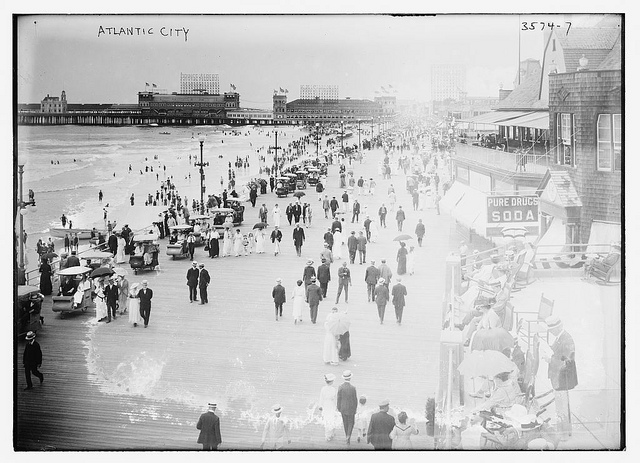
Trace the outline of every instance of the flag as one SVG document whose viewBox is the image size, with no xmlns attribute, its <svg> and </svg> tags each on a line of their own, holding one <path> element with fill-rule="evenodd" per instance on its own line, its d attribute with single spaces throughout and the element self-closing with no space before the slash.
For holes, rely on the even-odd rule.
<svg viewBox="0 0 640 463">
<path fill-rule="evenodd" d="M 157 85 L 154 83 L 152 83 L 152 87 L 155 88 L 157 88 Z"/>
<path fill-rule="evenodd" d="M 388 88 L 391 89 L 393 88 L 391 84 L 388 84 Z"/>
<path fill-rule="evenodd" d="M 145 86 L 147 86 L 148 88 L 149 84 L 148 81 L 147 83 L 146 81 Z"/>
<path fill-rule="evenodd" d="M 231 88 L 234 90 L 236 90 L 236 86 L 234 84 L 230 84 Z"/>
<path fill-rule="evenodd" d="M 274 89 L 273 91 L 275 95 L 276 94 L 278 93 L 277 90 Z"/>
<path fill-rule="evenodd" d="M 285 88 L 284 93 L 288 93 L 288 89 L 286 89 Z"/>
<path fill-rule="evenodd" d="M 284 90 L 281 86 L 279 89 L 281 93 L 284 93 Z"/>
</svg>

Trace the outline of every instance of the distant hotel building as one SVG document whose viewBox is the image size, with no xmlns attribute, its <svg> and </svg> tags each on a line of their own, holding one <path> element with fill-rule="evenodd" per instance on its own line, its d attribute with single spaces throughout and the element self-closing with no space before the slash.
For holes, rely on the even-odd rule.
<svg viewBox="0 0 640 463">
<path fill-rule="evenodd" d="M 216 94 L 180 94 L 176 93 L 168 94 L 161 94 L 154 92 L 147 91 L 138 93 L 138 105 L 144 115 L 154 116 L 197 117 L 208 117 L 225 118 L 227 111 L 240 109 L 240 95 L 236 92 L 227 92 L 222 95 Z"/>
<path fill-rule="evenodd" d="M 321 100 L 339 100 L 339 87 L 336 85 L 300 85 L 300 100 L 315 100 L 317 97 Z"/>
<path fill-rule="evenodd" d="M 180 78 L 180 94 L 206 94 L 217 95 L 220 93 L 219 84 L 219 75 L 209 73 L 201 74 L 181 73 Z"/>
<path fill-rule="evenodd" d="M 41 101 L 40 112 L 45 113 L 67 113 L 67 105 L 66 94 L 64 90 L 63 90 L 60 98 L 56 97 L 52 97 L 48 95 Z"/>
<path fill-rule="evenodd" d="M 461 100 L 466 92 L 466 67 L 457 65 L 434 65 L 431 69 L 431 97 L 432 101 L 443 101 L 449 99 L 456 101 Z"/>
<path fill-rule="evenodd" d="M 285 94 L 275 94 L 273 98 L 273 121 L 277 124 L 309 124 L 319 122 L 324 123 L 329 122 L 338 123 L 342 121 L 349 122 L 371 120 L 395 115 L 395 97 L 379 97 L 374 101 L 363 99 L 353 99 L 349 98 L 341 99 L 322 99 L 318 97 L 311 99 L 299 99 L 289 102 Z"/>
</svg>

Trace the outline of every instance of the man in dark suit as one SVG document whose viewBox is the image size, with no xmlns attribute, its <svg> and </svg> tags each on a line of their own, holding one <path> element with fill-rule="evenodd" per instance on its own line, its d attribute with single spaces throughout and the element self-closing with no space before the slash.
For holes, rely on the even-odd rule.
<svg viewBox="0 0 640 463">
<path fill-rule="evenodd" d="M 349 444 L 355 421 L 355 416 L 358 403 L 358 399 L 356 389 L 350 382 L 352 375 L 351 370 L 345 370 L 342 375 L 344 382 L 338 389 L 337 394 L 337 410 L 341 413 L 346 437 L 346 443 Z"/>
<path fill-rule="evenodd" d="M 292 212 L 294 219 L 294 223 L 299 223 L 300 219 L 300 217 L 302 214 L 302 208 L 299 202 L 296 202 L 292 207 Z"/>
<path fill-rule="evenodd" d="M 337 217 L 332 224 L 331 231 L 333 233 L 335 233 L 336 230 L 340 230 L 341 233 L 342 231 L 342 225 L 340 221 Z"/>
<path fill-rule="evenodd" d="M 148 326 L 151 308 L 151 300 L 153 296 L 153 292 L 148 286 L 147 280 L 144 280 L 141 282 L 142 288 L 138 293 L 138 297 L 140 301 L 140 314 L 144 321 L 144 325 L 145 329 Z"/>
<path fill-rule="evenodd" d="M 117 252 L 117 237 L 115 233 L 109 236 L 108 242 L 108 246 L 111 253 L 115 256 Z"/>
<path fill-rule="evenodd" d="M 325 243 L 327 243 L 330 250 L 332 250 L 333 245 L 334 243 L 334 239 L 331 228 L 328 228 L 327 232 L 324 234 L 323 238 Z"/>
<path fill-rule="evenodd" d="M 368 302 L 374 301 L 374 295 L 375 287 L 380 277 L 380 271 L 375 266 L 375 262 L 373 259 L 370 266 L 366 269 L 365 274 L 365 281 L 367 285 L 367 290 Z"/>
<path fill-rule="evenodd" d="M 272 291 L 272 296 L 274 301 L 275 309 L 275 318 L 278 322 L 278 317 L 283 315 L 282 314 L 283 305 L 286 301 L 286 293 L 285 289 L 282 285 L 282 279 L 277 277 L 276 281 L 276 285 Z"/>
<path fill-rule="evenodd" d="M 390 450 L 392 445 L 392 441 L 389 435 L 395 425 L 395 419 L 388 414 L 389 406 L 389 400 L 383 400 L 379 406 L 381 410 L 371 416 L 370 422 L 367 434 L 367 442 L 372 444 L 376 450 Z"/>
<path fill-rule="evenodd" d="M 107 312 L 108 319 L 106 323 L 110 323 L 112 315 L 114 320 L 116 319 L 117 301 L 118 303 L 119 294 L 118 287 L 114 283 L 114 279 L 110 277 L 108 285 L 105 288 L 104 292 L 106 300 Z"/>
<path fill-rule="evenodd" d="M 71 255 L 67 260 L 67 267 L 80 266 L 80 261 L 75 250 L 71 250 Z"/>
<path fill-rule="evenodd" d="M 317 272 L 317 279 L 320 284 L 320 286 L 322 293 L 322 297 L 326 298 L 328 286 L 328 282 L 331 280 L 330 269 L 329 264 L 325 258 L 322 258 L 322 264 L 318 267 Z"/>
<path fill-rule="evenodd" d="M 206 266 L 202 263 L 200 263 L 199 266 L 200 271 L 199 276 L 199 284 L 200 296 L 201 300 L 200 304 L 204 304 L 208 303 L 208 299 L 207 288 L 209 284 L 211 279 L 208 271 L 204 267 Z"/>
<path fill-rule="evenodd" d="M 343 266 L 338 269 L 338 291 L 336 299 L 336 304 L 339 304 L 339 299 L 343 289 L 344 289 L 345 293 L 345 303 L 348 303 L 348 289 L 351 284 L 350 271 L 347 267 L 347 262 L 343 262 Z"/>
<path fill-rule="evenodd" d="M 199 419 L 196 427 L 200 432 L 197 442 L 203 444 L 203 450 L 217 450 L 218 446 L 222 442 L 220 430 L 220 418 L 214 413 L 217 407 L 217 403 L 208 403 L 208 411 L 202 414 Z"/>
<path fill-rule="evenodd" d="M 29 390 L 33 388 L 31 377 L 32 373 L 40 379 L 40 383 L 42 384 L 44 376 L 38 370 L 42 363 L 42 352 L 39 343 L 35 340 L 36 334 L 30 330 L 25 337 L 26 343 L 23 355 L 23 363 L 25 370 L 25 374 L 27 386 L 24 390 Z"/>
<path fill-rule="evenodd" d="M 313 260 L 309 259 L 303 271 L 303 276 L 302 280 L 304 281 L 305 287 L 309 285 L 311 282 L 311 278 L 316 276 L 316 272 L 314 267 L 313 266 Z"/>
<path fill-rule="evenodd" d="M 401 278 L 399 277 L 395 280 L 397 280 L 397 285 L 393 286 L 391 294 L 392 296 L 392 302 L 394 306 L 398 325 L 401 324 L 404 306 L 405 306 L 405 297 L 407 293 L 406 287 L 401 283 Z"/>
<path fill-rule="evenodd" d="M 349 256 L 349 262 L 352 264 L 356 263 L 355 262 L 355 258 L 358 245 L 358 243 L 357 239 L 355 235 L 355 231 L 351 231 L 351 233 L 348 239 L 347 240 L 347 245 Z"/>
<path fill-rule="evenodd" d="M 316 283 L 316 277 L 311 277 L 311 284 L 306 287 L 306 301 L 309 305 L 310 309 L 310 318 L 312 323 L 315 324 L 317 318 L 319 302 L 322 301 L 323 297 L 322 292 L 320 288 Z"/>
<path fill-rule="evenodd" d="M 197 267 L 197 262 L 194 261 L 191 268 L 188 271 L 186 276 L 187 280 L 187 284 L 189 288 L 190 303 L 197 301 L 197 294 L 198 280 L 200 272 Z"/>
<path fill-rule="evenodd" d="M 302 246 L 305 240 L 305 234 L 304 229 L 300 227 L 299 223 L 297 223 L 293 231 L 293 240 L 297 255 L 299 257 L 301 256 L 301 252 Z"/>
</svg>

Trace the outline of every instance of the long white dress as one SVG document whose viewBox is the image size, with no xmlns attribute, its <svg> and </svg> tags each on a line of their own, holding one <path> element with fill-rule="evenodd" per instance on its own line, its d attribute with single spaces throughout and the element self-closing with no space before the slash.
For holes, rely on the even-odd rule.
<svg viewBox="0 0 640 463">
<path fill-rule="evenodd" d="M 379 235 L 379 229 L 377 224 L 375 220 L 372 220 L 371 224 L 370 225 L 370 235 L 371 233 L 370 241 L 374 243 L 377 242 Z"/>
<path fill-rule="evenodd" d="M 95 300 L 96 308 L 96 321 L 100 321 L 103 318 L 107 317 L 107 310 L 106 301 L 103 289 L 99 285 L 96 289 L 96 296 Z"/>
<path fill-rule="evenodd" d="M 124 263 L 125 261 L 125 251 L 126 241 L 121 237 L 120 236 L 117 240 L 117 250 L 115 258 L 116 263 Z"/>
<path fill-rule="evenodd" d="M 223 256 L 231 256 L 233 252 L 233 248 L 234 238 L 233 233 L 229 229 L 225 231 L 224 246 L 224 251 Z"/>
<path fill-rule="evenodd" d="M 276 226 L 280 227 L 281 212 L 279 207 L 274 207 L 272 211 L 272 215 L 273 221 L 272 225 L 275 227 Z"/>
<path fill-rule="evenodd" d="M 243 236 L 239 233 L 236 233 L 235 237 L 234 235 L 234 255 L 237 256 L 243 254 L 242 237 Z"/>
<path fill-rule="evenodd" d="M 335 260 L 342 259 L 342 234 L 343 233 L 338 230 L 336 230 L 333 235 L 334 237 L 334 244 L 332 249 L 333 255 L 333 256 Z"/>
<path fill-rule="evenodd" d="M 256 233 L 255 239 L 256 243 L 256 252 L 257 254 L 261 254 L 265 252 L 264 246 L 265 242 L 265 240 L 264 231 L 261 230 Z"/>
<path fill-rule="evenodd" d="M 128 309 L 129 315 L 128 319 L 130 324 L 138 324 L 142 323 L 142 319 L 139 308 L 141 303 L 137 297 L 138 285 L 129 291 L 128 302 Z"/>
<path fill-rule="evenodd" d="M 336 337 L 330 330 L 330 326 L 335 318 L 339 317 L 339 313 L 332 313 L 334 312 L 328 314 L 325 320 L 325 336 L 323 348 L 323 360 L 325 363 L 338 364 L 339 360 L 338 353 L 338 345 Z"/>
<path fill-rule="evenodd" d="M 414 425 L 396 423 L 396 424 L 390 434 L 392 441 L 392 450 L 408 450 L 413 449 L 413 446 L 411 440 L 412 435 L 418 434 L 418 429 L 413 426 Z"/>
<path fill-rule="evenodd" d="M 305 305 L 305 288 L 304 284 L 299 286 L 295 285 L 293 292 L 293 315 L 294 321 L 298 320 L 302 321 L 302 311 Z"/>
<path fill-rule="evenodd" d="M 335 429 L 338 422 L 337 417 L 337 391 L 335 387 L 331 385 L 325 385 L 321 390 L 317 406 L 322 408 L 321 414 L 325 432 L 325 437 L 327 441 L 331 440 L 333 438 Z"/>
</svg>

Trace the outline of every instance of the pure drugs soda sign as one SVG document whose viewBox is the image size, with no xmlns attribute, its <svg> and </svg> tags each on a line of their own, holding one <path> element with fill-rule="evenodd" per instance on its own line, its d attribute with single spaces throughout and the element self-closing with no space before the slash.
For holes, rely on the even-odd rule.
<svg viewBox="0 0 640 463">
<path fill-rule="evenodd" d="M 509 195 L 511 196 L 487 196 L 487 212 L 488 216 L 487 221 L 488 225 L 493 224 L 502 224 L 525 223 L 534 224 L 538 222 L 539 216 L 539 199 L 538 195 L 524 196 Z"/>
</svg>

